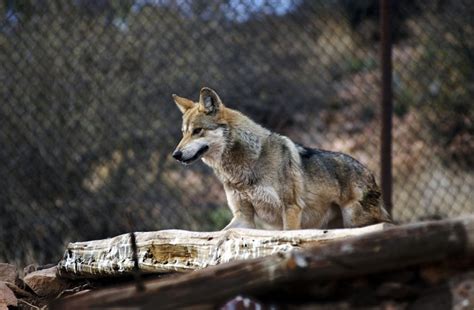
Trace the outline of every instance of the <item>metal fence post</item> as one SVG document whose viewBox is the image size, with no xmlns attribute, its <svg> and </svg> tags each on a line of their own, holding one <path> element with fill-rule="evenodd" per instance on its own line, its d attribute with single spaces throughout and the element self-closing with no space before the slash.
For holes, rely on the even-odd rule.
<svg viewBox="0 0 474 310">
<path fill-rule="evenodd" d="M 381 70 L 382 78 L 381 101 L 382 107 L 381 112 L 382 116 L 381 137 L 381 183 L 383 200 L 387 209 L 391 214 L 392 208 L 392 133 L 392 115 L 393 111 L 392 98 L 392 53 L 391 22 L 390 9 L 392 4 L 392 0 L 380 0 L 381 55 Z"/>
</svg>

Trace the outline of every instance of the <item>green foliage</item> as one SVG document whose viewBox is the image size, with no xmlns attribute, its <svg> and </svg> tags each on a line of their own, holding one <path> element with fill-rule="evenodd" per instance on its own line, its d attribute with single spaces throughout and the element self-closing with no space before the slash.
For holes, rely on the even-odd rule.
<svg viewBox="0 0 474 310">
<path fill-rule="evenodd" d="M 221 229 L 227 225 L 230 221 L 232 217 L 232 216 L 231 212 L 227 206 L 219 208 L 218 208 L 211 211 L 209 216 L 210 218 L 210 229 L 212 230 Z"/>
<path fill-rule="evenodd" d="M 396 92 L 394 98 L 394 104 L 393 111 L 396 116 L 401 117 L 405 116 L 408 112 L 411 106 L 415 104 L 414 100 L 415 100 L 413 95 L 410 89 L 405 87 L 403 87 Z"/>
<path fill-rule="evenodd" d="M 377 66 L 375 59 L 370 57 L 365 59 L 354 57 L 353 57 L 348 60 L 348 64 L 346 65 L 347 69 L 347 72 L 352 73 L 357 73 L 363 71 L 367 71 L 374 70 Z"/>
</svg>

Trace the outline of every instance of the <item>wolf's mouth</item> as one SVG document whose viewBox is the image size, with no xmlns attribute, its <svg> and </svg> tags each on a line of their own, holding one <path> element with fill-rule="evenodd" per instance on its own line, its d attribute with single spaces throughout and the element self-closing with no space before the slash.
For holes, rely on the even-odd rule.
<svg viewBox="0 0 474 310">
<path fill-rule="evenodd" d="M 195 161 L 200 158 L 203 154 L 209 150 L 209 146 L 207 145 L 204 146 L 196 152 L 194 156 L 188 159 L 184 159 L 181 161 L 185 164 L 189 164 Z"/>
</svg>

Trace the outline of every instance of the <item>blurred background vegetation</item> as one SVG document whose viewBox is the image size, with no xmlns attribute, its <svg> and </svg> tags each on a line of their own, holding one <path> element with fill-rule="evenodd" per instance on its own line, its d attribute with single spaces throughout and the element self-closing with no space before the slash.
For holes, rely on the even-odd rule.
<svg viewBox="0 0 474 310">
<path fill-rule="evenodd" d="M 108 237 L 133 230 L 156 230 L 170 228 L 201 230 L 220 230 L 230 218 L 222 186 L 202 162 L 186 168 L 173 161 L 170 154 L 179 140 L 181 115 L 171 100 L 172 93 L 196 99 L 201 86 L 214 87 L 228 106 L 241 110 L 267 127 L 306 145 L 350 153 L 379 174 L 380 98 L 378 0 L 233 0 L 211 1 L 133 0 L 123 1 L 101 0 L 1 0 L 0 6 L 0 260 L 22 264 L 56 262 L 67 242 Z M 399 1 L 393 6 L 394 110 L 394 218 L 401 222 L 430 218 L 451 217 L 474 212 L 474 9 L 469 0 Z"/>
</svg>

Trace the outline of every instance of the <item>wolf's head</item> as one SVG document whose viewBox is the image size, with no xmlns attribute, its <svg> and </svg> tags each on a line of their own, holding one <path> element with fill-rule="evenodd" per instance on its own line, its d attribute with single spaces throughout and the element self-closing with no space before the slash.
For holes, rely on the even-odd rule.
<svg viewBox="0 0 474 310">
<path fill-rule="evenodd" d="M 225 135 L 227 124 L 225 119 L 226 109 L 218 95 L 214 90 L 205 87 L 200 90 L 199 102 L 193 102 L 192 100 L 173 95 L 173 99 L 183 115 L 182 129 L 183 137 L 173 153 L 173 157 L 182 163 L 189 164 L 204 156 L 205 159 L 213 160 L 218 158 L 222 153 L 225 147 L 226 140 Z"/>
</svg>

